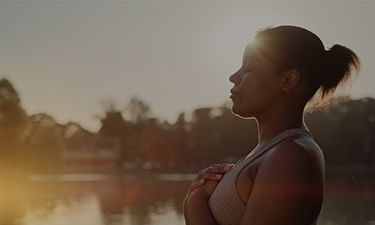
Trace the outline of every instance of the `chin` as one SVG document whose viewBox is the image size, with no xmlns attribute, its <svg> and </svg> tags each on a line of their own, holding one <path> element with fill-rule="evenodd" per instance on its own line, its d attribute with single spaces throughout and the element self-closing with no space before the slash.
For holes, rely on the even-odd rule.
<svg viewBox="0 0 375 225">
<path fill-rule="evenodd" d="M 253 116 L 248 110 L 241 109 L 240 107 L 236 107 L 236 105 L 233 105 L 231 110 L 233 114 L 241 118 L 246 119 L 250 119 L 254 118 L 254 114 Z"/>
</svg>

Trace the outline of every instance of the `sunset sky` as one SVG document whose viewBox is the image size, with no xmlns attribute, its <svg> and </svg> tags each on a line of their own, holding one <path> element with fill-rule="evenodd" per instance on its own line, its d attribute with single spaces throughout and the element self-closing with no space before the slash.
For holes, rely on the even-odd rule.
<svg viewBox="0 0 375 225">
<path fill-rule="evenodd" d="M 9 79 L 20 94 L 22 105 L 29 115 L 41 112 L 51 115 L 60 123 L 71 121 L 80 123 L 84 128 L 95 131 L 99 128 L 99 121 L 93 117 L 104 113 L 99 103 L 102 99 L 111 98 L 117 101 L 120 107 L 126 106 L 132 96 L 136 96 L 150 105 L 153 116 L 174 122 L 181 111 L 189 114 L 198 107 L 212 107 L 219 106 L 228 101 L 230 85 L 227 77 L 239 68 L 244 47 L 249 43 L 257 30 L 266 26 L 288 24 L 302 26 L 316 33 L 327 47 L 337 43 L 347 46 L 359 55 L 363 64 L 363 71 L 349 93 L 352 98 L 375 97 L 375 24 L 375 1 L 347 2 L 334 1 L 298 2 L 294 1 L 250 2 L 216 1 L 195 2 L 181 1 L 150 1 L 146 2 L 108 1 L 7 1 L 0 3 L 0 76 Z"/>
</svg>

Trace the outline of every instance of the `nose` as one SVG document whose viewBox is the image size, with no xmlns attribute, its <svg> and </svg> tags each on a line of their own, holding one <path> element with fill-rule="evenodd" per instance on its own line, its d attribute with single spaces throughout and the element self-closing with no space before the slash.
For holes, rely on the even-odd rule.
<svg viewBox="0 0 375 225">
<path fill-rule="evenodd" d="M 235 84 L 235 85 L 240 83 L 241 79 L 239 74 L 240 72 L 240 70 L 237 71 L 229 77 L 229 81 Z"/>
</svg>

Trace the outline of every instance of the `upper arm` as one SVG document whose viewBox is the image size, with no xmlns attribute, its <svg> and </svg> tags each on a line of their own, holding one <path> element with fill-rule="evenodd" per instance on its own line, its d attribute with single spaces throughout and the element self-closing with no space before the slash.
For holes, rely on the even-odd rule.
<svg viewBox="0 0 375 225">
<path fill-rule="evenodd" d="M 293 140 L 286 140 L 278 146 L 271 150 L 260 166 L 256 175 L 251 193 L 248 199 L 243 220 L 241 225 L 257 224 L 255 225 L 278 224 L 299 225 L 304 224 L 312 211 L 318 204 L 318 210 L 320 210 L 320 206 L 322 202 L 324 182 L 323 174 L 324 166 L 322 155 L 320 155 L 320 149 L 313 148 L 309 149 Z"/>
</svg>

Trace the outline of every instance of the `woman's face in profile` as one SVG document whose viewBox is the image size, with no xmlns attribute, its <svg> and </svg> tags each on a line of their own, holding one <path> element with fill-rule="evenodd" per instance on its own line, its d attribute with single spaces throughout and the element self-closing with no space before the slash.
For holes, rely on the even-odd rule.
<svg viewBox="0 0 375 225">
<path fill-rule="evenodd" d="M 250 43 L 245 49 L 243 56 L 242 65 L 240 69 L 232 75 L 231 75 L 229 80 L 234 84 L 233 88 L 231 90 L 231 97 L 233 104 L 232 109 L 233 113 L 245 118 L 256 117 L 267 112 L 280 94 L 281 82 L 282 77 L 275 68 L 275 64 L 262 54 L 254 43 Z"/>
</svg>

